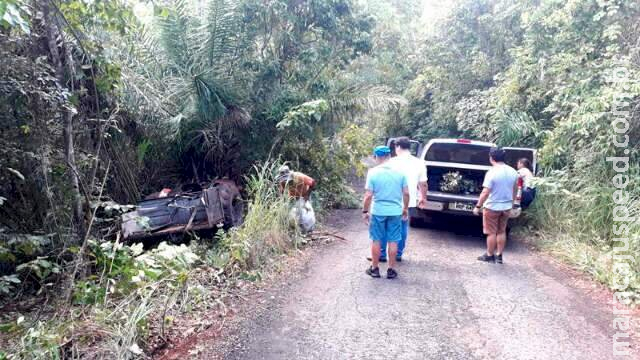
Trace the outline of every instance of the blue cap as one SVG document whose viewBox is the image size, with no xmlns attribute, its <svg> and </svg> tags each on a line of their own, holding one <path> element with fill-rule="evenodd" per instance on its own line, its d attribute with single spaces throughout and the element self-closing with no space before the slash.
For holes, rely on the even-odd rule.
<svg viewBox="0 0 640 360">
<path fill-rule="evenodd" d="M 391 152 L 390 148 L 387 146 L 382 145 L 380 146 L 375 147 L 374 152 L 373 152 L 375 156 L 380 157 L 384 156 L 388 156 Z"/>
</svg>

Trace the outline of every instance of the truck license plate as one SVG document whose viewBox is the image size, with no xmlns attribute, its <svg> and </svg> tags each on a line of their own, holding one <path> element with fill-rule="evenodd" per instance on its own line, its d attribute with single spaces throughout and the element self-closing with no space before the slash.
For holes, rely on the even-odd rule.
<svg viewBox="0 0 640 360">
<path fill-rule="evenodd" d="M 427 201 L 426 204 L 425 209 L 427 210 L 438 211 L 442 211 L 444 207 L 444 203 L 440 202 L 431 201 Z"/>
<path fill-rule="evenodd" d="M 461 211 L 469 211 L 469 212 L 473 211 L 474 207 L 475 206 L 471 203 L 464 203 L 458 202 L 454 202 L 449 205 L 451 205 L 450 208 Z"/>
</svg>

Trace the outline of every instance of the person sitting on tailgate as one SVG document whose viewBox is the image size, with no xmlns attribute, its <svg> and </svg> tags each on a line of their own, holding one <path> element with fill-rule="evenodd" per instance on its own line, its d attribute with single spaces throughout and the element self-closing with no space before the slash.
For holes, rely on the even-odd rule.
<svg viewBox="0 0 640 360">
<path fill-rule="evenodd" d="M 517 171 L 519 175 L 523 180 L 521 205 L 524 210 L 529 207 L 534 200 L 536 196 L 536 189 L 532 182 L 534 178 L 534 173 L 530 170 L 532 169 L 530 160 L 526 158 L 520 158 L 517 164 Z"/>
</svg>

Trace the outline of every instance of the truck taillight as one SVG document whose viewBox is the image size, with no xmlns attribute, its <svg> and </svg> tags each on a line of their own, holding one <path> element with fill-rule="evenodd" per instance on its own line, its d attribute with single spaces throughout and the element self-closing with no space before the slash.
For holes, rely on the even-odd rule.
<svg viewBox="0 0 640 360">
<path fill-rule="evenodd" d="M 518 177 L 517 180 L 517 184 L 516 197 L 514 201 L 514 202 L 516 205 L 520 205 L 522 194 L 523 183 L 523 179 L 522 177 Z"/>
</svg>

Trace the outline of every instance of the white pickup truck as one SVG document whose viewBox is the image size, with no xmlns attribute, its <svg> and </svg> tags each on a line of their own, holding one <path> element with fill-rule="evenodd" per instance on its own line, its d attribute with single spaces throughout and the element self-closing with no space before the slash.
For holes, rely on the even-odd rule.
<svg viewBox="0 0 640 360">
<path fill-rule="evenodd" d="M 414 213 L 410 220 L 411 226 L 417 226 L 429 221 L 435 213 L 443 213 L 466 216 L 471 215 L 482 189 L 482 183 L 485 175 L 491 166 L 489 160 L 489 151 L 495 144 L 487 142 L 463 139 L 432 139 L 424 147 L 420 146 L 411 152 L 426 162 L 428 181 L 428 192 L 426 209 L 420 209 Z M 503 147 L 506 152 L 506 163 L 515 168 L 518 160 L 522 158 L 529 158 L 535 174 L 536 166 L 536 149 L 525 148 Z M 392 148 L 396 139 L 389 139 L 388 143 Z"/>
</svg>

